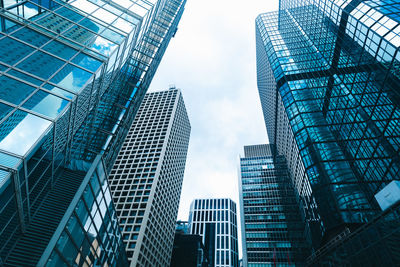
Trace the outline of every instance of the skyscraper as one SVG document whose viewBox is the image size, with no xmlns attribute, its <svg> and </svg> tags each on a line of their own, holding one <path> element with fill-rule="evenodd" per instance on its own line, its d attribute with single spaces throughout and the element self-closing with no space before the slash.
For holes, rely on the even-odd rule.
<svg viewBox="0 0 400 267">
<path fill-rule="evenodd" d="M 13 266 L 58 266 L 62 264 L 79 265 L 124 265 L 126 258 L 108 184 L 107 176 L 162 56 L 171 38 L 175 33 L 186 1 L 167 0 L 163 1 L 95 1 L 81 0 L 63 1 L 0 1 L 0 182 L 0 265 Z"/>
<path fill-rule="evenodd" d="M 183 179 L 190 132 L 190 124 L 180 89 L 170 89 L 165 91 L 155 92 L 146 94 L 138 112 L 120 151 L 109 178 L 112 193 L 123 235 L 124 242 L 126 246 L 128 258 L 132 266 L 169 266 L 173 246 L 176 222 Z"/>
<path fill-rule="evenodd" d="M 400 159 L 399 95 L 397 89 L 400 85 L 398 48 L 400 37 L 399 3 L 395 1 L 294 1 L 282 0 L 279 12 L 262 14 L 256 18 L 257 64 L 258 86 L 270 143 L 276 144 L 278 153 L 287 159 L 290 174 L 306 218 L 308 235 L 316 248 L 345 231 L 351 231 L 381 212 L 373 196 L 390 181 L 399 177 Z"/>
<path fill-rule="evenodd" d="M 253 145 L 244 147 L 244 157 L 240 157 L 239 189 L 241 216 L 243 257 L 244 265 L 249 267 L 274 266 L 304 266 L 306 260 L 310 253 L 304 234 L 304 224 L 293 186 L 290 179 L 284 156 L 274 154 L 275 149 L 274 145 Z"/>
<path fill-rule="evenodd" d="M 238 250 L 237 223 L 236 203 L 229 199 L 224 199 L 197 199 L 193 201 L 190 208 L 189 221 L 189 230 L 191 234 L 197 234 L 202 236 L 202 240 L 205 247 L 209 254 L 208 257 L 215 267 L 232 266 L 239 267 Z"/>
</svg>

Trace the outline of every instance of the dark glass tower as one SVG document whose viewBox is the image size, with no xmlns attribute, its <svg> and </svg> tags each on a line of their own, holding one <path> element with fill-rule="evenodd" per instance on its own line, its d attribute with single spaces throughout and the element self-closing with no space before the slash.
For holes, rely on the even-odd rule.
<svg viewBox="0 0 400 267">
<path fill-rule="evenodd" d="M 126 258 L 108 184 L 107 176 L 169 41 L 176 31 L 185 2 L 172 0 L 160 1 L 102 1 L 79 0 L 63 1 L 0 1 L 0 265 L 4 266 L 126 265 Z"/>
<path fill-rule="evenodd" d="M 304 237 L 304 224 L 296 197 L 294 188 L 291 181 L 284 156 L 274 154 L 274 145 L 253 145 L 244 147 L 244 157 L 240 158 L 239 193 L 240 198 L 242 235 L 242 245 L 244 266 L 252 267 L 273 266 L 304 266 L 306 259 L 310 253 Z"/>
<path fill-rule="evenodd" d="M 400 176 L 400 97 L 399 92 L 400 80 L 398 47 L 400 43 L 399 1 L 291 1 L 281 0 L 279 11 L 260 15 L 256 20 L 258 86 L 270 142 L 276 144 L 278 153 L 284 155 L 305 216 L 309 233 L 315 248 L 344 231 L 351 231 L 381 212 L 373 196 L 390 181 Z"/>
</svg>

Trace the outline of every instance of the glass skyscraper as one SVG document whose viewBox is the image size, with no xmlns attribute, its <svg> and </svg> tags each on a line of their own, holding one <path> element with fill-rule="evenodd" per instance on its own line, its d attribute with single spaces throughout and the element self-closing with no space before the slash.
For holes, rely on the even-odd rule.
<svg viewBox="0 0 400 267">
<path fill-rule="evenodd" d="M 177 89 L 171 89 L 164 91 L 147 93 L 142 103 L 120 151 L 114 166 L 111 171 L 109 181 L 121 228 L 130 266 L 169 266 L 173 247 L 174 237 L 187 153 L 191 128 L 181 91 Z"/>
<path fill-rule="evenodd" d="M 354 1 L 339 0 L 305 1 L 281 0 L 279 12 L 261 14 L 256 20 L 257 64 L 258 86 L 266 125 L 270 142 L 276 144 L 278 153 L 285 156 L 294 186 L 298 194 L 305 218 L 309 239 L 316 249 L 342 232 L 352 231 L 360 225 L 369 221 L 381 211 L 373 196 L 392 180 L 400 178 L 400 101 L 399 94 L 400 80 L 398 48 L 400 44 L 400 3 L 396 1 Z"/>
<path fill-rule="evenodd" d="M 240 157 L 239 191 L 241 216 L 243 260 L 244 266 L 251 267 L 274 266 L 305 266 L 305 262 L 310 253 L 304 234 L 305 225 L 301 216 L 294 188 L 291 182 L 285 159 L 282 155 L 276 155 L 274 145 L 253 145 L 244 147 L 244 157 Z"/>
<path fill-rule="evenodd" d="M 124 265 L 126 259 L 107 179 L 108 174 L 169 41 L 176 31 L 186 1 L 175 0 L 154 1 L 106 0 L 88 0 L 10 1 L 0 0 L 0 213 L 0 265 L 11 266 L 32 266 L 111 265 Z"/>
<path fill-rule="evenodd" d="M 189 217 L 189 228 L 190 234 L 202 236 L 202 241 L 208 253 L 208 260 L 212 263 L 211 266 L 220 267 L 230 266 L 239 267 L 238 250 L 237 219 L 236 203 L 229 199 L 225 198 L 223 199 L 196 199 L 191 203 Z"/>
</svg>

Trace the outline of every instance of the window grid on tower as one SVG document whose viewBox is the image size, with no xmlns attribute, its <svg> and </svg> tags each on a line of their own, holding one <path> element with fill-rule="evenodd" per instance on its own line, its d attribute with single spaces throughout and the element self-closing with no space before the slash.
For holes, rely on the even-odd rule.
<svg viewBox="0 0 400 267">
<path fill-rule="evenodd" d="M 210 260 L 213 260 L 216 267 L 235 266 L 239 266 L 238 257 L 237 217 L 236 216 L 236 205 L 231 199 L 197 199 L 192 202 L 189 217 L 189 230 L 191 234 L 201 235 L 206 246 L 211 247 L 211 254 Z"/>
<path fill-rule="evenodd" d="M 168 266 L 173 244 L 173 236 L 178 208 L 190 131 L 190 125 L 181 93 L 179 89 L 171 89 L 166 91 L 150 93 L 146 95 L 119 154 L 110 175 L 111 188 L 118 213 L 129 260 L 137 266 Z"/>
</svg>

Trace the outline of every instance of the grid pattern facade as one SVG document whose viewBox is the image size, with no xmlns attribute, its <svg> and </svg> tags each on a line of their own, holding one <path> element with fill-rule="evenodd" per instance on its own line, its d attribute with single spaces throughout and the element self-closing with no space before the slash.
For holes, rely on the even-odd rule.
<svg viewBox="0 0 400 267">
<path fill-rule="evenodd" d="M 247 267 L 278 266 L 304 266 L 306 258 L 309 254 L 304 234 L 304 230 L 305 226 L 300 213 L 300 209 L 297 201 L 295 191 L 290 179 L 285 157 L 273 154 L 275 149 L 273 145 L 244 146 L 245 156 L 240 158 L 240 167 L 239 190 L 241 205 L 242 222 L 243 258 Z"/>
<path fill-rule="evenodd" d="M 380 211 L 373 196 L 390 181 L 399 177 L 400 166 L 399 95 L 396 88 L 400 86 L 398 49 L 400 42 L 399 10 L 400 4 L 396 1 L 288 1 L 280 1 L 280 12 L 261 14 L 256 20 L 258 84 L 264 113 L 272 122 L 266 123 L 269 136 L 277 146 L 278 152 L 287 158 L 289 170 L 305 215 L 310 238 L 316 247 L 339 233 L 346 226 L 351 229 L 369 220 Z"/>
<path fill-rule="evenodd" d="M 236 203 L 229 199 L 196 199 L 191 203 L 189 218 L 189 228 L 190 234 L 202 235 L 203 242 L 209 254 L 209 260 L 215 264 L 211 265 L 217 267 L 230 266 L 239 267 L 238 251 L 237 220 Z"/>
<path fill-rule="evenodd" d="M 6 262 L 14 246 L 19 248 L 18 240 L 29 234 L 31 224 L 40 211 L 41 204 L 54 189 L 53 185 L 61 178 L 65 169 L 87 172 L 99 154 L 103 156 L 108 174 L 119 150 L 169 41 L 175 33 L 186 1 L 169 0 L 165 1 L 93 1 L 89 0 L 53 1 L 10 1 L 0 0 L 0 98 L 0 261 Z M 52 231 L 46 238 L 51 239 Z"/>
<path fill-rule="evenodd" d="M 171 89 L 166 91 L 147 93 L 125 140 L 109 178 L 112 192 L 123 234 L 123 238 L 126 245 L 127 254 L 132 266 L 169 266 L 175 230 L 175 223 L 177 216 L 185 165 L 190 132 L 190 125 L 181 92 L 177 89 Z"/>
</svg>

